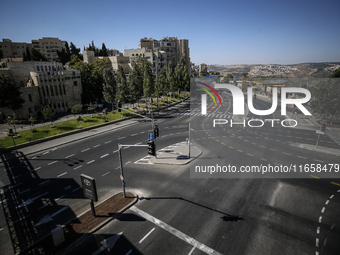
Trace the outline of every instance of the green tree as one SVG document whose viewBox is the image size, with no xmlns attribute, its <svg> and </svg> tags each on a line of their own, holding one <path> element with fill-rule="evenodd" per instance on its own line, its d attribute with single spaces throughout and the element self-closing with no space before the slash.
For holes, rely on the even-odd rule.
<svg viewBox="0 0 340 255">
<path fill-rule="evenodd" d="M 37 119 L 37 117 L 36 116 L 32 117 L 34 116 L 30 116 L 28 119 L 28 120 L 30 123 L 31 132 L 37 131 L 36 130 L 34 124 Z"/>
<path fill-rule="evenodd" d="M 70 46 L 69 50 L 70 48 L 70 53 L 71 55 L 75 55 L 79 57 L 80 58 L 81 58 L 80 53 L 80 48 L 77 48 L 71 41 Z"/>
<path fill-rule="evenodd" d="M 340 78 L 340 68 L 338 68 L 338 69 L 334 71 L 334 72 L 331 76 L 331 78 Z"/>
<path fill-rule="evenodd" d="M 51 123 L 51 127 L 53 127 L 52 119 L 55 115 L 55 111 L 49 106 L 48 105 L 44 107 L 42 111 L 43 118 L 50 121 Z"/>
<path fill-rule="evenodd" d="M 120 64 L 118 67 L 118 70 L 116 78 L 117 88 L 116 97 L 117 103 L 122 104 L 126 102 L 127 102 L 128 89 L 127 82 L 123 67 Z"/>
<path fill-rule="evenodd" d="M 161 71 L 161 73 L 158 78 L 159 91 L 160 95 L 164 96 L 166 94 L 169 92 L 169 87 L 167 81 L 166 70 L 164 67 Z"/>
<path fill-rule="evenodd" d="M 322 81 L 315 85 L 310 89 L 313 97 L 310 103 L 312 110 L 320 114 L 331 117 L 340 117 L 340 79 L 328 79 Z"/>
<path fill-rule="evenodd" d="M 74 105 L 71 109 L 71 114 L 72 112 L 75 116 L 75 114 L 80 114 L 82 110 L 82 105 L 80 104 L 76 105 Z"/>
<path fill-rule="evenodd" d="M 30 54 L 32 62 L 33 61 L 47 61 L 47 58 L 36 49 L 34 48 L 32 48 Z M 29 57 L 27 56 L 26 56 L 28 60 L 29 62 Z"/>
<path fill-rule="evenodd" d="M 67 53 L 67 52 L 63 47 L 61 51 L 57 50 L 58 60 L 60 62 L 64 65 L 68 62 L 70 61 L 70 55 L 71 57 L 70 53 Z"/>
<path fill-rule="evenodd" d="M 108 56 L 108 52 L 107 49 L 104 42 L 103 44 L 102 42 L 101 56 Z"/>
<path fill-rule="evenodd" d="M 142 77 L 139 69 L 136 63 L 134 62 L 133 61 L 132 66 L 133 70 L 129 76 L 128 86 L 129 86 L 130 95 L 131 103 L 133 103 L 133 104 L 139 100 L 142 95 L 143 89 L 143 80 L 141 79 Z"/>
<path fill-rule="evenodd" d="M 106 102 L 107 101 L 111 101 L 112 105 L 112 110 L 113 112 L 114 108 L 113 106 L 116 99 L 117 87 L 116 80 L 111 68 L 105 68 L 103 72 L 103 77 L 104 81 L 103 88 L 103 96 Z"/>
<path fill-rule="evenodd" d="M 176 90 L 176 86 L 175 75 L 174 67 L 171 61 L 168 63 L 167 70 L 167 83 L 168 81 L 170 91 L 174 91 Z"/>
<path fill-rule="evenodd" d="M 147 97 L 151 97 L 154 92 L 154 78 L 152 72 L 151 63 L 147 62 L 146 62 L 144 66 L 144 70 L 143 87 L 144 97 L 147 98 Z"/>
<path fill-rule="evenodd" d="M 0 78 L 0 108 L 6 107 L 12 110 L 17 114 L 16 111 L 22 107 L 25 100 L 22 99 L 20 95 L 21 95 L 20 87 L 14 83 L 15 82 L 8 77 L 3 76 L 5 75 L 1 75 Z"/>
</svg>

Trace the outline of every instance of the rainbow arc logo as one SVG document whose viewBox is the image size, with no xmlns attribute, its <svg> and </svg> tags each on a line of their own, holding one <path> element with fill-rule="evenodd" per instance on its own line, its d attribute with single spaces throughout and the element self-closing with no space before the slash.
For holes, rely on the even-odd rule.
<svg viewBox="0 0 340 255">
<path fill-rule="evenodd" d="M 200 88 L 198 89 L 202 90 L 207 93 L 207 94 L 203 94 L 201 96 L 201 114 L 207 114 L 207 95 L 208 94 L 213 100 L 216 108 L 217 104 L 217 103 L 214 96 L 213 96 L 211 92 L 204 88 Z M 221 99 L 219 95 L 214 88 L 207 84 L 198 82 L 198 84 L 202 85 L 209 89 L 215 94 L 219 101 L 222 107 L 223 105 Z"/>
</svg>

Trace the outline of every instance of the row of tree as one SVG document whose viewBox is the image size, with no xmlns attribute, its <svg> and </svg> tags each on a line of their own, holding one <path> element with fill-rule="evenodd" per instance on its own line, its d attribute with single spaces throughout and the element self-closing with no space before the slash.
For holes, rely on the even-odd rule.
<svg viewBox="0 0 340 255">
<path fill-rule="evenodd" d="M 168 93 L 168 92 L 189 91 L 190 77 L 183 56 L 176 67 L 170 62 L 167 67 L 162 69 L 158 75 L 153 75 L 153 66 L 143 58 L 138 59 L 132 63 L 132 72 L 126 77 L 123 67 L 119 65 L 117 72 L 113 72 L 110 63 L 103 59 L 96 59 L 92 64 L 85 63 L 79 59 L 76 55 L 72 55 L 69 64 L 69 68 L 80 70 L 82 79 L 83 90 L 82 101 L 83 104 L 99 100 L 103 98 L 107 101 L 123 103 L 129 102 L 133 103 L 137 102 L 140 98 L 159 97 Z"/>
</svg>

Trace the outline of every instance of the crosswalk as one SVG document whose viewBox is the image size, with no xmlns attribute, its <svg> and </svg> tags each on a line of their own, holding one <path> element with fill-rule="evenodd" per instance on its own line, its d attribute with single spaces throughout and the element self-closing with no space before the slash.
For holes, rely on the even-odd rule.
<svg viewBox="0 0 340 255">
<path fill-rule="evenodd" d="M 206 114 L 202 114 L 199 112 L 192 112 L 189 110 L 173 110 L 171 111 L 167 111 L 159 112 L 158 115 L 162 116 L 167 115 L 186 116 L 205 117 L 211 117 L 223 119 L 234 119 L 234 116 L 229 114 L 211 113 Z"/>
</svg>

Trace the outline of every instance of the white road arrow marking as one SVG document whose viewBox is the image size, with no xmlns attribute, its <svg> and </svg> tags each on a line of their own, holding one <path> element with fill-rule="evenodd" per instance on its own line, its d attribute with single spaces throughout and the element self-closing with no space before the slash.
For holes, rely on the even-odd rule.
<svg viewBox="0 0 340 255">
<path fill-rule="evenodd" d="M 121 232 L 107 239 L 105 239 L 100 243 L 104 246 L 101 247 L 95 252 L 91 255 L 96 255 L 100 254 L 100 252 L 104 251 L 106 248 L 109 252 L 111 250 L 120 237 L 123 233 L 124 232 Z"/>
</svg>

